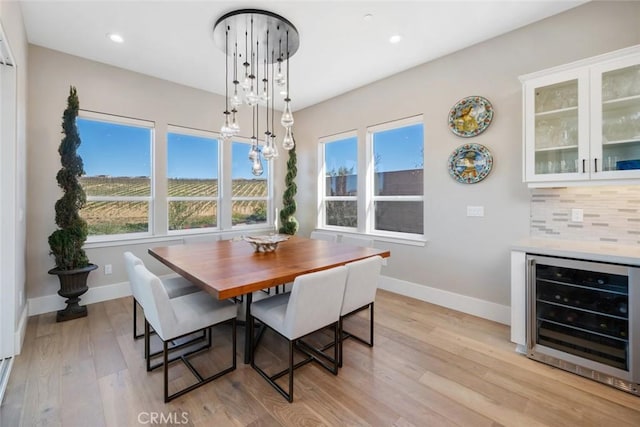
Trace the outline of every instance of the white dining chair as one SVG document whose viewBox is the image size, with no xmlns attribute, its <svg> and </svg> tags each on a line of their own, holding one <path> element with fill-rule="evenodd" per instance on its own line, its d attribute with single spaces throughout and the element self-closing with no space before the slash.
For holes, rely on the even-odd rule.
<svg viewBox="0 0 640 427">
<path fill-rule="evenodd" d="M 342 341 L 350 337 L 371 347 L 374 345 L 374 303 L 383 259 L 379 256 L 375 256 L 346 264 L 348 271 L 340 315 L 340 325 L 339 366 L 342 366 Z M 355 335 L 344 330 L 343 325 L 345 318 L 368 308 L 369 310 L 369 340 Z"/>
<path fill-rule="evenodd" d="M 357 236 L 343 234 L 341 238 L 340 243 L 345 244 L 356 246 L 365 247 L 373 247 L 374 243 L 374 239 Z"/>
<path fill-rule="evenodd" d="M 144 311 L 145 317 L 145 347 L 147 371 L 151 371 L 159 366 L 163 366 L 164 386 L 164 401 L 168 402 L 227 373 L 236 369 L 236 308 L 234 304 L 228 301 L 217 300 L 206 292 L 202 291 L 170 299 L 167 292 L 160 279 L 141 264 L 136 264 L 134 268 L 134 280 L 138 287 L 139 301 Z M 231 323 L 231 366 L 220 370 L 205 378 L 198 372 L 188 359 L 189 356 L 203 349 L 191 350 L 183 354 L 179 358 L 189 369 L 196 378 L 196 382 L 169 395 L 168 373 L 170 362 L 168 355 L 168 342 L 203 330 L 207 335 L 208 339 L 207 348 L 211 347 L 211 335 L 213 326 Z M 149 354 L 149 329 L 151 325 L 163 343 L 162 362 L 154 366 L 150 365 L 152 358 Z"/>
<path fill-rule="evenodd" d="M 279 294 L 251 304 L 250 328 L 254 327 L 254 319 L 259 320 L 264 326 L 274 331 L 288 341 L 288 367 L 280 372 L 270 375 L 256 364 L 256 352 L 258 345 L 254 346 L 251 361 L 252 367 L 273 387 L 291 403 L 293 399 L 293 370 L 309 362 L 315 361 L 335 375 L 338 373 L 338 358 L 339 324 L 340 312 L 347 275 L 347 268 L 343 266 L 299 276 L 295 279 L 290 293 Z M 309 347 L 293 345 L 301 338 L 326 327 L 332 327 L 334 332 L 334 357 L 332 358 Z M 294 347 L 308 356 L 294 365 Z M 288 374 L 288 391 L 276 383 L 276 379 Z"/>
<path fill-rule="evenodd" d="M 320 231 L 312 231 L 310 235 L 311 240 L 312 239 L 323 240 L 331 242 L 337 242 L 337 234 Z"/>
<path fill-rule="evenodd" d="M 142 338 L 145 334 L 137 332 L 137 316 L 139 303 L 136 293 L 136 289 L 133 282 L 134 278 L 133 272 L 135 265 L 144 265 L 143 261 L 132 253 L 128 251 L 124 252 L 125 265 L 130 283 L 133 299 L 133 338 L 136 339 Z M 169 298 L 174 298 L 200 291 L 199 287 L 181 276 L 163 279 L 162 283 L 166 290 Z"/>
</svg>

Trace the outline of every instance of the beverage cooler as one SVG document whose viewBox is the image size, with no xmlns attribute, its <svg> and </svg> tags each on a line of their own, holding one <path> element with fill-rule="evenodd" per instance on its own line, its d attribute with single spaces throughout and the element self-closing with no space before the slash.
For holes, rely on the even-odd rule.
<svg viewBox="0 0 640 427">
<path fill-rule="evenodd" d="M 527 355 L 531 358 L 615 387 L 640 396 L 640 268 L 622 265 L 534 255 L 527 255 Z"/>
</svg>

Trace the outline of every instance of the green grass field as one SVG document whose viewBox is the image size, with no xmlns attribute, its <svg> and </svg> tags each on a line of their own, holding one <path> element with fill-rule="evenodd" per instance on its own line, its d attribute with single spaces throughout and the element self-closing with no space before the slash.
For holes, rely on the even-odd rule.
<svg viewBox="0 0 640 427">
<path fill-rule="evenodd" d="M 79 212 L 87 222 L 90 235 L 118 234 L 149 231 L 149 204 L 145 201 L 91 201 Z M 79 179 L 88 196 L 105 197 L 149 197 L 151 193 L 151 180 L 143 177 L 84 177 Z M 175 230 L 217 226 L 216 201 L 198 201 L 171 201 L 168 206 L 169 230 Z M 218 193 L 218 181 L 214 179 L 170 179 L 168 183 L 168 197 L 215 197 Z M 234 225 L 266 222 L 266 201 L 245 200 L 232 202 L 232 221 Z M 232 182 L 232 193 L 234 197 L 264 197 L 268 195 L 267 183 L 266 179 L 237 179 Z"/>
</svg>

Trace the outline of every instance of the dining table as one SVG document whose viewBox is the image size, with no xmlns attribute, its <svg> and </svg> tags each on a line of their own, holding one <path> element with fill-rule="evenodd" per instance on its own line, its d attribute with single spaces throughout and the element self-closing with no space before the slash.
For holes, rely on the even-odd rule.
<svg viewBox="0 0 640 427">
<path fill-rule="evenodd" d="M 363 247 L 296 236 L 292 236 L 278 244 L 275 250 L 268 252 L 259 252 L 248 242 L 241 239 L 236 239 L 174 245 L 150 248 L 147 252 L 160 262 L 220 300 L 241 298 L 245 299 L 245 335 L 244 364 L 250 363 L 253 343 L 253 332 L 249 319 L 253 292 L 269 289 L 292 282 L 298 276 L 328 269 L 373 256 L 390 257 L 390 250 L 367 247 Z"/>
</svg>

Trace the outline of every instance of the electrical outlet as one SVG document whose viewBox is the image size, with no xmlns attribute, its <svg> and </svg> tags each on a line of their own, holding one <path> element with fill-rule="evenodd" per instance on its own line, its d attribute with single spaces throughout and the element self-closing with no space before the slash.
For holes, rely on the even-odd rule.
<svg viewBox="0 0 640 427">
<path fill-rule="evenodd" d="M 110 264 L 106 264 L 104 267 L 104 273 L 105 275 L 109 275 L 112 274 L 112 265 Z"/>
<path fill-rule="evenodd" d="M 574 208 L 572 209 L 571 210 L 571 221 L 574 222 L 583 222 L 583 209 L 580 209 Z"/>
<path fill-rule="evenodd" d="M 484 215 L 484 207 L 482 206 L 467 206 L 467 216 L 470 217 L 483 217 Z"/>
</svg>

